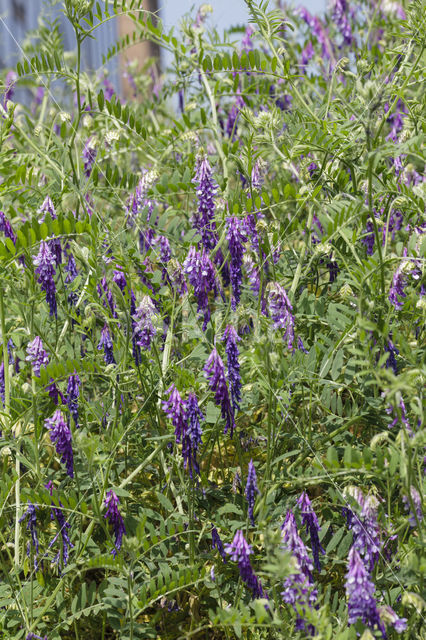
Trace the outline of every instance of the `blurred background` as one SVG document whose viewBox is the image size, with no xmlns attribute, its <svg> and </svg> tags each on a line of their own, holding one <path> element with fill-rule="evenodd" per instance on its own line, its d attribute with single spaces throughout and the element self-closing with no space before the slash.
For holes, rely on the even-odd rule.
<svg viewBox="0 0 426 640">
<path fill-rule="evenodd" d="M 58 18 L 66 51 L 75 48 L 75 35 L 69 23 L 63 15 L 62 3 L 58 0 L 26 0 L 0 0 L 0 68 L 14 67 L 19 59 L 25 58 L 22 46 L 29 31 L 36 28 L 41 17 L 45 16 L 52 20 Z M 130 88 L 125 77 L 126 64 L 135 59 L 140 68 L 149 57 L 159 58 L 159 69 L 165 70 L 170 60 L 167 54 L 158 50 L 152 43 L 144 42 L 128 48 L 119 58 L 108 63 L 104 69 L 101 56 L 121 37 L 133 32 L 133 23 L 125 16 L 121 16 L 116 20 L 110 20 L 95 31 L 96 39 L 86 39 L 82 52 L 84 68 L 97 71 L 102 75 L 107 69 L 109 80 L 120 94 L 129 95 Z M 215 25 L 220 32 L 232 26 L 243 26 L 248 24 L 248 11 L 244 0 L 209 0 L 213 11 L 207 18 L 208 24 Z M 204 3 L 191 0 L 144 0 L 145 8 L 159 16 L 163 23 L 166 31 L 173 27 L 177 27 L 183 15 L 190 11 L 194 17 L 198 9 Z M 304 5 L 311 13 L 319 13 L 325 10 L 326 0 L 306 0 L 302 2 L 295 2 L 294 6 Z M 270 7 L 275 7 L 275 2 L 271 0 Z"/>
</svg>

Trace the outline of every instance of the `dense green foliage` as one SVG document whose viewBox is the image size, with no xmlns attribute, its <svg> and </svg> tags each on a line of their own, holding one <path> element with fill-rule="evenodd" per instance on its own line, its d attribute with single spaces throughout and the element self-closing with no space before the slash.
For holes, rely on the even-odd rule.
<svg viewBox="0 0 426 640">
<path fill-rule="evenodd" d="M 25 43 L 15 76 L 7 76 L 0 128 L 0 314 L 2 340 L 0 526 L 0 626 L 2 638 L 122 638 L 305 638 L 313 634 L 320 640 L 383 637 L 379 628 L 360 621 L 349 625 L 345 587 L 349 551 L 357 537 L 342 509 L 359 519 L 364 530 L 380 539 L 371 577 L 378 608 L 388 605 L 408 624 L 398 637 L 388 610 L 387 637 L 418 638 L 422 634 L 424 554 L 421 501 L 424 474 L 424 236 L 425 222 L 423 65 L 426 34 L 422 3 L 345 2 L 322 20 L 247 0 L 253 33 L 242 27 L 218 35 L 205 12 L 183 19 L 180 31 L 167 33 L 133 0 L 99 2 L 64 0 L 64 10 L 76 33 L 76 52 L 64 52 L 58 23 L 45 23 Z M 105 53 L 105 63 L 139 40 L 150 39 L 173 54 L 170 73 L 158 79 L 153 60 L 143 69 L 127 68 L 136 96 L 126 102 L 114 93 L 105 74 L 91 76 L 80 69 L 81 49 L 102 23 L 124 12 L 133 20 L 135 33 Z M 301 569 L 279 531 L 290 508 L 310 556 L 313 550 L 296 502 L 306 490 L 320 522 L 321 570 L 314 568 L 311 586 L 318 591 L 314 607 L 293 607 L 282 600 L 283 583 Z M 237 328 L 242 389 L 232 437 L 204 367 L 214 347 L 229 368 L 223 335 L 227 324 Z M 195 295 L 186 256 L 206 242 L 196 214 L 203 187 L 193 181 L 204 156 L 212 168 L 213 245 L 209 249 L 215 280 L 202 303 Z M 198 457 L 200 472 L 191 475 L 166 406 L 173 383 L 185 400 L 194 391 L 204 417 Z M 226 545 L 240 529 L 252 548 L 251 567 L 262 584 L 264 598 L 253 599 L 235 561 L 212 548 L 212 526 Z M 59 409 L 71 431 L 73 474 L 67 473 L 66 456 L 53 441 L 51 421 Z M 104 501 L 115 492 L 125 528 L 121 546 Z M 250 460 L 257 473 L 253 526 L 245 493 Z M 38 373 L 28 354 L 28 345 L 40 337 L 47 356 Z M 43 277 L 33 261 L 43 247 L 56 258 Z M 243 255 L 237 254 L 229 236 L 230 216 L 242 231 Z M 289 299 L 284 320 L 272 306 L 282 287 Z M 32 93 L 31 104 L 14 103 L 11 91 L 23 86 Z M 69 379 L 79 375 L 78 426 Z M 363 512 L 359 491 L 373 505 L 370 523 Z M 137 321 L 148 322 L 140 344 L 135 348 Z M 242 267 L 241 301 L 235 305 L 237 279 Z M 104 344 L 109 331 L 113 352 Z"/>
</svg>

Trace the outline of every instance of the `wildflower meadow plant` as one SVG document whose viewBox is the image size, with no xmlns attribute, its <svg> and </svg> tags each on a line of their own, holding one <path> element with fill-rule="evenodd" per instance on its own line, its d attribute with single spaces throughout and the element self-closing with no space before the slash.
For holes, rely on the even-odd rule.
<svg viewBox="0 0 426 640">
<path fill-rule="evenodd" d="M 0 551 L 4 579 L 0 579 L 0 635 L 10 638 L 58 639 L 210 638 L 231 640 L 421 638 L 425 612 L 422 598 L 424 529 L 425 247 L 425 179 L 423 77 L 426 29 L 422 1 L 332 0 L 323 13 L 277 0 L 244 0 L 245 19 L 223 31 L 217 27 L 215 4 L 197 6 L 169 29 L 150 3 L 139 0 L 45 0 L 36 29 L 17 39 L 15 68 L 2 70 L 0 106 Z M 141 42 L 148 57 L 133 60 Z M 0 24 L 6 32 L 12 27 L 6 14 Z"/>
</svg>

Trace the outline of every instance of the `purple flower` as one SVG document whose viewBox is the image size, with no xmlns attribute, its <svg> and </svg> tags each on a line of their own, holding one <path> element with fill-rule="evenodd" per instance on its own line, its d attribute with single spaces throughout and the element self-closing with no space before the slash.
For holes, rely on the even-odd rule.
<svg viewBox="0 0 426 640">
<path fill-rule="evenodd" d="M 16 244 L 16 236 L 9 221 L 9 220 L 6 219 L 5 215 L 1 210 L 0 212 L 0 229 L 4 234 L 6 238 L 10 238 L 12 240 L 13 244 Z"/>
<path fill-rule="evenodd" d="M 234 311 L 240 300 L 242 277 L 242 263 L 244 252 L 244 248 L 243 244 L 247 239 L 244 233 L 244 221 L 234 217 L 229 217 L 226 221 L 226 234 L 228 242 L 231 259 L 230 266 L 230 279 L 232 287 L 232 293 L 231 305 Z"/>
<path fill-rule="evenodd" d="M 29 633 L 28 633 L 25 639 L 26 640 L 48 640 L 46 634 L 42 639 L 42 637 L 32 632 L 31 632 Z"/>
<path fill-rule="evenodd" d="M 269 311 L 274 324 L 274 329 L 284 329 L 284 333 L 283 340 L 287 340 L 287 345 L 289 349 L 293 350 L 294 334 L 294 328 L 295 322 L 293 314 L 293 308 L 285 290 L 282 286 L 277 283 L 272 283 L 268 285 L 269 291 L 268 301 Z"/>
<path fill-rule="evenodd" d="M 41 214 L 39 221 L 41 223 L 45 221 L 45 217 L 46 213 L 49 213 L 52 219 L 56 219 L 57 217 L 55 208 L 53 203 L 50 197 L 46 196 L 45 200 L 43 202 L 38 211 L 39 214 Z"/>
<path fill-rule="evenodd" d="M 217 293 L 217 285 L 214 267 L 205 251 L 197 252 L 194 246 L 191 246 L 188 253 L 187 257 L 184 262 L 184 270 L 190 283 L 194 289 L 194 294 L 197 300 L 197 307 L 198 312 L 203 314 L 204 319 L 203 326 L 203 331 L 205 331 L 208 322 L 210 318 L 210 312 L 208 302 L 208 296 L 211 291 L 216 297 Z"/>
<path fill-rule="evenodd" d="M 5 92 L 3 98 L 3 106 L 6 111 L 7 109 L 7 102 L 13 98 L 14 92 L 14 87 L 16 80 L 17 82 L 18 77 L 15 71 L 11 70 L 6 74 L 5 83 Z"/>
<path fill-rule="evenodd" d="M 67 391 L 67 404 L 69 408 L 71 416 L 72 416 L 76 427 L 79 427 L 78 419 L 79 421 L 78 401 L 79 395 L 80 379 L 77 373 L 75 372 L 68 378 Z"/>
<path fill-rule="evenodd" d="M 386 368 L 391 368 L 396 376 L 398 373 L 398 367 L 396 357 L 399 353 L 399 350 L 396 348 L 391 339 L 388 339 L 384 346 L 384 350 L 390 354 L 386 362 Z"/>
<path fill-rule="evenodd" d="M 313 509 L 309 498 L 306 492 L 303 492 L 297 502 L 302 514 L 302 524 L 306 526 L 306 532 L 309 533 L 311 542 L 314 564 L 317 570 L 320 571 L 321 569 L 319 558 L 320 553 L 325 554 L 325 551 L 321 545 L 318 534 L 320 528 L 317 517 Z"/>
<path fill-rule="evenodd" d="M 225 545 L 225 550 L 227 554 L 231 556 L 231 560 L 238 562 L 239 571 L 242 580 L 252 592 L 253 598 L 260 598 L 265 597 L 262 586 L 260 581 L 254 573 L 250 561 L 250 556 L 253 552 L 251 546 L 247 543 L 241 530 L 237 530 L 232 543 Z"/>
<path fill-rule="evenodd" d="M 28 344 L 27 349 L 27 355 L 26 360 L 32 363 L 33 372 L 35 376 L 40 377 L 40 370 L 42 366 L 45 367 L 49 362 L 48 354 L 47 353 L 43 346 L 42 339 L 37 335 L 34 340 Z"/>
<path fill-rule="evenodd" d="M 179 392 L 173 383 L 166 392 L 169 396 L 168 400 L 163 402 L 163 409 L 168 418 L 172 420 L 172 423 L 175 428 L 176 443 L 181 443 L 185 435 L 187 427 L 186 406 Z"/>
<path fill-rule="evenodd" d="M 104 349 L 104 360 L 107 365 L 115 363 L 113 352 L 113 344 L 111 336 L 107 325 L 105 324 L 101 332 L 101 336 L 100 341 L 97 346 L 98 350 Z"/>
<path fill-rule="evenodd" d="M 403 306 L 403 302 L 397 297 L 405 298 L 407 294 L 403 291 L 407 284 L 407 277 L 403 270 L 401 265 L 396 271 L 393 277 L 392 281 L 392 285 L 389 292 L 389 300 L 396 309 L 401 309 Z"/>
<path fill-rule="evenodd" d="M 250 521 L 253 526 L 255 525 L 254 518 L 254 508 L 256 493 L 260 493 L 257 484 L 257 478 L 255 468 L 252 460 L 250 460 L 248 467 L 248 471 L 247 482 L 245 491 L 245 495 L 248 503 L 248 513 Z"/>
<path fill-rule="evenodd" d="M 317 591 L 312 587 L 313 583 L 312 575 L 313 565 L 306 548 L 298 533 L 296 524 L 293 513 L 289 510 L 282 528 L 282 548 L 290 553 L 295 561 L 296 571 L 285 579 L 281 595 L 285 603 L 292 605 L 297 614 L 296 623 L 296 629 L 303 630 L 306 626 L 303 614 L 307 605 L 310 609 L 316 601 L 317 597 Z M 308 631 L 313 634 L 312 626 L 308 624 Z"/>
<path fill-rule="evenodd" d="M 19 520 L 19 522 L 23 522 L 24 520 L 28 519 L 26 529 L 31 532 L 31 537 L 32 545 L 35 551 L 36 556 L 39 551 L 39 544 L 37 531 L 36 514 L 36 506 L 29 501 L 28 502 L 28 506 L 26 510 Z"/>
<path fill-rule="evenodd" d="M 346 592 L 348 599 L 349 624 L 355 624 L 359 618 L 370 628 L 378 626 L 384 637 L 386 637 L 384 626 L 380 619 L 374 595 L 375 588 L 368 571 L 360 557 L 357 549 L 353 546 L 349 551 L 348 562 L 348 572 L 346 576 Z"/>
<path fill-rule="evenodd" d="M 251 183 L 253 189 L 260 192 L 264 181 L 264 173 L 266 166 L 265 162 L 261 158 L 257 158 L 253 166 L 251 173 Z"/>
<path fill-rule="evenodd" d="M 107 510 L 104 516 L 112 527 L 114 531 L 115 538 L 114 549 L 110 552 L 115 558 L 122 545 L 122 539 L 126 532 L 123 519 L 118 508 L 119 500 L 114 491 L 110 490 L 106 495 L 104 503 L 107 508 Z"/>
<path fill-rule="evenodd" d="M 231 402 L 228 389 L 223 362 L 215 347 L 211 353 L 204 367 L 204 372 L 206 377 L 209 382 L 210 389 L 215 392 L 215 401 L 217 405 L 221 407 L 221 416 L 226 421 L 224 431 L 225 435 L 230 429 L 231 438 L 235 426 L 234 411 Z"/>
<path fill-rule="evenodd" d="M 315 53 L 314 48 L 311 41 L 308 41 L 308 42 L 302 51 L 301 58 L 301 64 L 304 68 L 307 65 L 314 55 Z"/>
<path fill-rule="evenodd" d="M 405 506 L 409 514 L 408 520 L 411 527 L 415 527 L 421 522 L 423 518 L 422 509 L 422 500 L 420 494 L 415 487 L 411 485 L 410 488 L 410 492 L 411 502 L 407 495 L 403 495 L 402 499 Z"/>
<path fill-rule="evenodd" d="M 59 499 L 59 507 L 56 507 L 53 502 L 51 507 L 52 511 L 51 516 L 52 521 L 55 517 L 59 528 L 59 530 L 52 540 L 49 544 L 49 548 L 53 547 L 60 534 L 62 543 L 62 549 L 60 549 L 53 560 L 53 563 L 58 565 L 62 554 L 62 567 L 68 565 L 69 555 L 69 550 L 73 548 L 74 546 L 70 539 L 68 532 L 71 526 L 65 517 L 63 505 Z M 53 485 L 50 480 L 46 485 L 44 485 L 52 497 L 53 491 Z"/>
<path fill-rule="evenodd" d="M 103 306 L 107 309 L 109 308 L 111 312 L 112 317 L 116 318 L 117 314 L 113 297 L 112 293 L 109 288 L 107 281 L 105 277 L 103 277 L 100 284 L 97 285 L 97 289 L 99 297 L 102 302 Z"/>
<path fill-rule="evenodd" d="M 169 241 L 167 237 L 161 235 L 156 238 L 156 243 L 159 247 L 160 260 L 163 264 L 167 264 L 170 260 L 172 255 Z"/>
<path fill-rule="evenodd" d="M 57 410 L 53 415 L 53 417 L 45 420 L 45 425 L 50 431 L 50 438 L 52 442 L 56 444 L 56 453 L 61 456 L 61 462 L 66 465 L 67 473 L 72 479 L 74 477 L 73 466 L 73 453 L 71 441 L 71 432 L 67 424 L 61 411 Z"/>
<path fill-rule="evenodd" d="M 245 105 L 244 99 L 238 92 L 235 102 L 233 103 L 229 112 L 226 124 L 226 132 L 230 139 L 234 141 L 236 137 L 236 129 L 239 115 L 240 111 Z"/>
<path fill-rule="evenodd" d="M 84 166 L 84 172 L 87 178 L 90 176 L 97 154 L 96 145 L 96 141 L 94 137 L 89 137 L 84 146 L 83 150 L 82 155 Z"/>
<path fill-rule="evenodd" d="M 156 329 L 154 326 L 152 321 L 156 314 L 156 309 L 150 297 L 146 295 L 142 299 L 141 303 L 133 316 L 133 336 L 136 345 L 146 350 L 150 350 L 153 337 L 156 335 Z"/>
<path fill-rule="evenodd" d="M 197 474 L 199 474 L 199 467 L 197 459 L 197 453 L 202 442 L 202 431 L 200 421 L 204 419 L 204 416 L 199 407 L 197 398 L 194 393 L 189 393 L 186 405 L 186 409 L 187 427 L 184 435 L 182 447 L 182 452 L 184 460 L 184 464 L 185 468 L 189 469 L 189 473 L 191 478 L 193 477 L 193 471 Z"/>
<path fill-rule="evenodd" d="M 126 288 L 127 284 L 126 278 L 123 272 L 119 269 L 115 269 L 113 272 L 113 280 L 117 285 L 122 292 L 124 292 L 125 288 Z"/>
<path fill-rule="evenodd" d="M 244 254 L 243 259 L 243 264 L 248 278 L 250 282 L 251 289 L 254 293 L 258 293 L 260 289 L 260 278 L 259 271 L 253 260 L 251 256 L 247 254 Z"/>
<path fill-rule="evenodd" d="M 241 385 L 240 366 L 238 358 L 239 356 L 239 351 L 236 343 L 241 340 L 236 330 L 232 325 L 228 325 L 225 330 L 223 338 L 225 342 L 225 349 L 227 356 L 228 378 L 229 385 L 234 413 L 236 413 L 239 409 L 239 403 L 241 399 Z"/>
<path fill-rule="evenodd" d="M 227 561 L 226 555 L 222 541 L 216 528 L 213 525 L 211 534 L 212 536 L 212 548 L 214 549 L 216 548 L 220 554 L 225 564 Z"/>
<path fill-rule="evenodd" d="M 207 156 L 197 156 L 195 171 L 193 182 L 197 187 L 198 209 L 197 213 L 193 216 L 193 224 L 195 228 L 201 235 L 203 245 L 206 251 L 213 249 L 217 242 L 216 225 L 214 219 L 215 207 L 214 198 L 217 192 L 217 185 L 213 179 L 212 174 L 212 170 L 208 161 Z"/>
<path fill-rule="evenodd" d="M 347 5 L 346 0 L 334 0 L 332 15 L 332 18 L 343 37 L 343 44 L 347 45 L 351 45 L 353 38 L 350 22 L 347 13 Z"/>
<path fill-rule="evenodd" d="M 37 256 L 33 256 L 33 262 L 36 267 L 35 272 L 38 276 L 38 282 L 41 286 L 41 288 L 46 294 L 46 301 L 49 305 L 50 315 L 57 315 L 57 311 L 56 298 L 55 294 L 56 290 L 55 284 L 53 278 L 56 272 L 54 267 L 55 263 L 55 258 L 46 242 L 41 240 L 39 252 Z"/>
<path fill-rule="evenodd" d="M 378 500 L 372 495 L 365 497 L 362 492 L 358 487 L 349 487 L 348 492 L 359 505 L 361 509 L 359 516 L 348 507 L 344 509 L 348 526 L 353 531 L 353 546 L 358 551 L 364 562 L 368 571 L 371 572 L 379 560 L 380 552 L 382 547 L 381 532 L 377 519 Z"/>
<path fill-rule="evenodd" d="M 379 607 L 379 615 L 381 620 L 389 624 L 394 628 L 397 633 L 401 633 L 407 629 L 407 618 L 400 618 L 395 612 L 389 605 L 384 605 Z"/>
</svg>

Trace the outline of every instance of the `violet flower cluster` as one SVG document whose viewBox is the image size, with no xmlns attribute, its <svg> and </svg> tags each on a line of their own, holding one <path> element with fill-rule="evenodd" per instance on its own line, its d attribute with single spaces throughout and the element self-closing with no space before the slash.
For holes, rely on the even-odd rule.
<svg viewBox="0 0 426 640">
<path fill-rule="evenodd" d="M 28 505 L 26 510 L 23 514 L 19 520 L 19 524 L 25 520 L 27 520 L 26 528 L 30 532 L 31 536 L 31 543 L 34 550 L 34 567 L 37 572 L 38 568 L 38 563 L 37 558 L 39 551 L 39 543 L 37 530 L 36 513 L 36 506 L 29 501 L 28 500 Z"/>
<path fill-rule="evenodd" d="M 107 325 L 104 326 L 101 332 L 101 337 L 97 347 L 98 350 L 104 349 L 104 360 L 107 365 L 115 363 L 113 352 L 113 342 Z"/>
<path fill-rule="evenodd" d="M 192 182 L 197 186 L 198 209 L 193 218 L 193 224 L 196 230 L 200 233 L 203 245 L 206 251 L 213 249 L 217 242 L 216 224 L 214 219 L 215 209 L 214 197 L 216 196 L 218 187 L 213 178 L 211 167 L 206 156 L 199 155 L 196 160 L 195 175 Z"/>
<path fill-rule="evenodd" d="M 114 547 L 110 553 L 115 557 L 122 546 L 122 539 L 126 532 L 124 521 L 118 507 L 120 503 L 118 498 L 114 491 L 111 490 L 107 492 L 104 503 L 107 510 L 104 516 L 108 521 L 113 530 L 115 536 Z"/>
<path fill-rule="evenodd" d="M 154 304 L 149 296 L 145 295 L 142 300 L 139 306 L 132 317 L 133 321 L 133 338 L 136 345 L 148 351 L 151 347 L 152 340 L 156 334 L 156 328 L 152 322 L 156 315 L 156 310 Z"/>
<path fill-rule="evenodd" d="M 237 344 L 241 339 L 238 334 L 236 328 L 229 324 L 224 331 L 223 339 L 225 342 L 225 350 L 227 357 L 227 374 L 232 403 L 234 414 L 236 414 L 239 409 L 239 404 L 241 400 L 241 381 L 239 357 L 239 350 Z"/>
<path fill-rule="evenodd" d="M 319 554 L 326 554 L 320 542 L 318 534 L 320 530 L 319 522 L 314 510 L 313 510 L 311 502 L 306 492 L 303 492 L 296 503 L 300 509 L 302 516 L 302 523 L 306 528 L 306 532 L 309 533 L 310 537 L 312 551 L 315 568 L 320 572 L 321 568 L 319 558 Z"/>
<path fill-rule="evenodd" d="M 224 434 L 230 431 L 230 436 L 232 437 L 235 426 L 234 410 L 232 405 L 225 374 L 225 370 L 223 362 L 216 348 L 214 348 L 206 362 L 204 368 L 204 372 L 209 384 L 211 390 L 215 392 L 215 404 L 221 408 L 221 415 L 225 422 Z"/>
<path fill-rule="evenodd" d="M 35 272 L 38 276 L 38 281 L 41 286 L 41 288 L 46 294 L 46 301 L 49 305 L 49 309 L 50 315 L 57 315 L 56 292 L 56 288 L 54 280 L 56 260 L 49 247 L 48 243 L 42 240 L 40 244 L 39 252 L 37 256 L 33 256 L 33 262 L 36 267 Z"/>
<path fill-rule="evenodd" d="M 247 483 L 246 484 L 245 494 L 248 504 L 248 513 L 250 521 L 253 527 L 255 525 L 254 516 L 254 507 L 256 496 L 256 494 L 260 493 L 257 484 L 257 478 L 255 468 L 252 460 L 250 460 L 248 467 Z"/>
<path fill-rule="evenodd" d="M 69 427 L 66 422 L 62 413 L 60 410 L 56 410 L 52 417 L 45 420 L 45 425 L 50 431 L 50 438 L 52 443 L 56 444 L 56 451 L 59 456 L 61 456 L 61 462 L 66 465 L 67 474 L 72 478 L 74 477 L 73 462 L 72 435 Z"/>
<path fill-rule="evenodd" d="M 293 313 L 293 308 L 285 290 L 279 283 L 272 283 L 268 285 L 269 289 L 268 302 L 269 312 L 274 324 L 274 329 L 283 329 L 284 331 L 283 340 L 287 340 L 287 345 L 290 350 L 293 350 L 295 321 Z"/>
<path fill-rule="evenodd" d="M 242 274 L 242 266 L 244 251 L 244 243 L 247 239 L 244 233 L 244 221 L 233 216 L 226 219 L 226 232 L 231 260 L 230 261 L 230 280 L 232 288 L 231 308 L 235 310 L 240 301 L 241 294 Z"/>
<path fill-rule="evenodd" d="M 77 372 L 68 377 L 67 390 L 67 404 L 71 415 L 77 428 L 79 427 L 79 411 L 78 402 L 80 391 L 79 391 L 81 382 Z"/>
<path fill-rule="evenodd" d="M 209 292 L 216 296 L 218 291 L 216 277 L 214 267 L 209 257 L 203 248 L 201 253 L 197 251 L 195 247 L 191 246 L 183 265 L 185 274 L 187 275 L 189 283 L 193 286 L 195 295 L 197 302 L 197 311 L 203 315 L 203 330 L 204 332 L 210 319 L 209 299 Z"/>
<path fill-rule="evenodd" d="M 193 473 L 198 474 L 200 473 L 197 456 L 202 440 L 202 433 L 201 422 L 204 417 L 199 407 L 197 397 L 193 392 L 189 393 L 187 401 L 184 401 L 173 383 L 166 393 L 170 394 L 168 400 L 163 402 L 163 409 L 175 428 L 175 436 L 177 444 L 182 444 L 182 454 L 184 461 L 184 466 L 189 472 L 191 479 L 193 478 Z"/>
<path fill-rule="evenodd" d="M 315 604 L 317 597 L 317 590 L 313 588 L 313 576 L 312 578 L 313 565 L 306 548 L 298 533 L 295 519 L 291 510 L 289 510 L 281 529 L 282 541 L 282 549 L 291 553 L 295 564 L 296 571 L 286 578 L 281 594 L 283 599 L 287 604 L 291 604 L 297 615 L 296 620 L 296 629 L 301 630 L 306 628 L 311 633 L 310 625 L 306 625 L 303 615 L 307 607 L 311 608 Z"/>
<path fill-rule="evenodd" d="M 227 561 L 226 553 L 221 539 L 217 530 L 213 525 L 211 533 L 212 537 L 212 549 L 216 548 L 221 556 L 224 563 L 228 562 Z"/>
<path fill-rule="evenodd" d="M 40 377 L 41 367 L 45 367 L 49 362 L 48 353 L 44 348 L 43 343 L 40 337 L 36 336 L 33 341 L 30 342 L 27 347 L 27 352 L 26 361 L 30 361 L 35 376 Z"/>
<path fill-rule="evenodd" d="M 253 552 L 252 547 L 247 543 L 241 530 L 237 530 L 233 539 L 232 543 L 225 545 L 225 550 L 232 560 L 238 563 L 239 572 L 242 580 L 251 591 L 253 599 L 266 597 L 260 581 L 253 571 L 250 560 L 250 556 Z"/>
<path fill-rule="evenodd" d="M 358 487 L 348 487 L 347 492 L 360 505 L 360 516 L 353 512 L 351 508 L 347 507 L 343 510 L 346 516 L 348 527 L 353 531 L 353 545 L 358 551 L 366 566 L 367 570 L 371 572 L 378 561 L 383 544 L 381 538 L 381 530 L 377 518 L 378 501 L 374 496 L 370 495 L 366 497 Z"/>
</svg>

